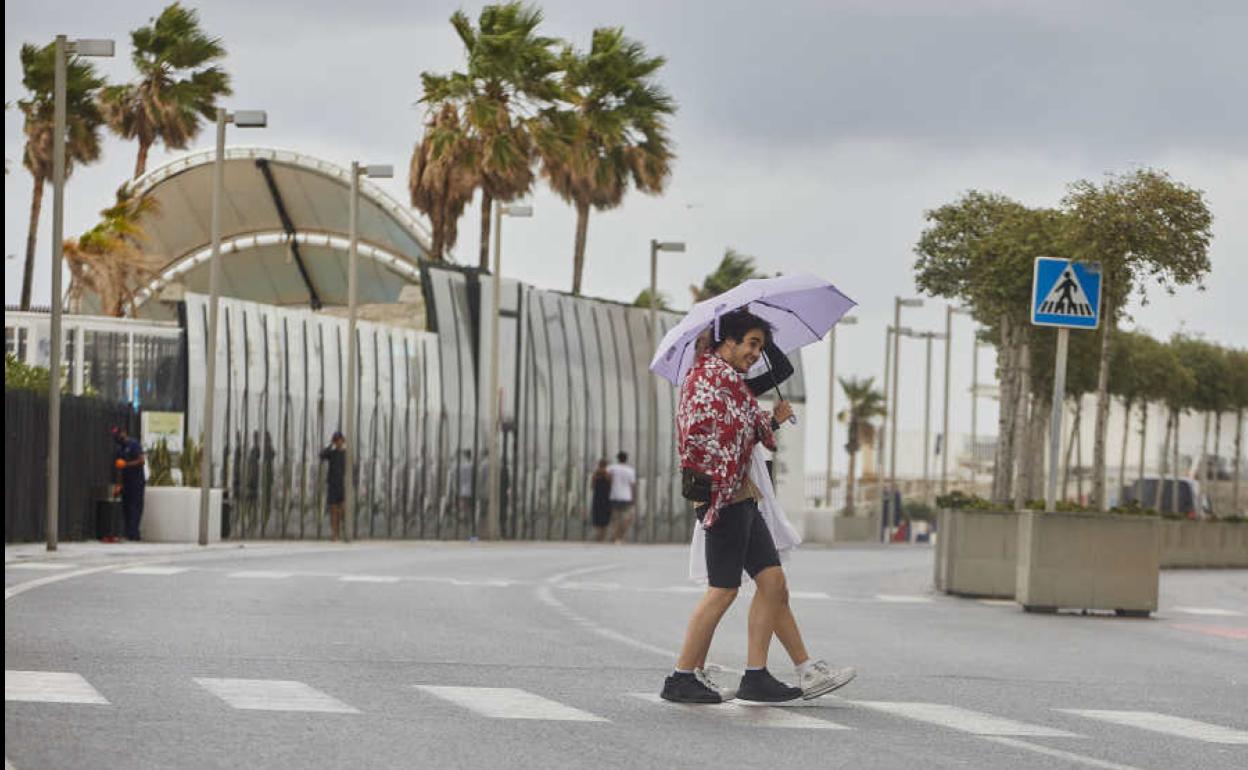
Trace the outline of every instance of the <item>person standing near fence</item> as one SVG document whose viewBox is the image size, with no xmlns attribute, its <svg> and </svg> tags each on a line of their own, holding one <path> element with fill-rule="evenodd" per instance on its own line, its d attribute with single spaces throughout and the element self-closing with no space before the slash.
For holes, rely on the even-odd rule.
<svg viewBox="0 0 1248 770">
<path fill-rule="evenodd" d="M 635 470 L 628 463 L 628 453 L 620 450 L 616 457 L 617 462 L 607 467 L 611 480 L 611 486 L 609 495 L 611 512 L 610 524 L 612 541 L 616 544 L 624 543 L 633 520 L 636 480 Z"/>
<path fill-rule="evenodd" d="M 116 448 L 115 459 L 124 516 L 124 536 L 127 541 L 141 541 L 140 525 L 143 511 L 146 481 L 144 469 L 145 463 L 145 454 L 139 441 L 129 436 L 127 431 L 121 427 L 114 427 L 111 432 Z"/>
<path fill-rule="evenodd" d="M 607 530 L 611 517 L 610 495 L 612 486 L 612 478 L 608 468 L 608 463 L 605 458 L 599 460 L 595 471 L 591 476 L 591 523 L 593 528 L 595 541 L 600 543 L 605 542 L 607 535 Z"/>
<path fill-rule="evenodd" d="M 327 501 L 331 523 L 331 541 L 340 540 L 340 532 L 345 496 L 346 444 L 342 432 L 335 431 L 331 439 L 331 444 L 321 452 L 320 459 L 328 463 L 327 476 Z"/>
</svg>

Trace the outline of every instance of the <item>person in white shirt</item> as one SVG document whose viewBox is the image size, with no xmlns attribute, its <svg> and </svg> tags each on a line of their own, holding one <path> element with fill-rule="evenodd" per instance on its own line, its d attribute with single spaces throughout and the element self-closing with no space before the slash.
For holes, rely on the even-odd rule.
<svg viewBox="0 0 1248 770">
<path fill-rule="evenodd" d="M 616 457 L 617 462 L 606 468 L 611 478 L 610 505 L 611 511 L 610 529 L 612 541 L 617 544 L 623 543 L 633 519 L 633 509 L 635 498 L 636 476 L 635 470 L 628 464 L 628 452 L 620 451 Z"/>
</svg>

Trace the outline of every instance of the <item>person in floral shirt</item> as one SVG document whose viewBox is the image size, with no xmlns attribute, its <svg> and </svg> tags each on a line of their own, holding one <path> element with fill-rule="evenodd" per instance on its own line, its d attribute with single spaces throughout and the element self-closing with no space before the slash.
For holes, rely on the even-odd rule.
<svg viewBox="0 0 1248 770">
<path fill-rule="evenodd" d="M 758 508 L 759 491 L 747 476 L 756 444 L 775 450 L 774 431 L 793 415 L 790 403 L 780 400 L 773 416 L 760 408 L 744 376 L 771 342 L 770 325 L 743 308 L 718 317 L 710 348 L 700 353 L 680 386 L 677 428 L 682 475 L 695 481 L 687 486 L 702 503 L 695 510 L 704 530 L 708 588 L 691 616 L 675 670 L 666 679 L 660 697 L 670 701 L 689 703 L 718 703 L 731 696 L 714 685 L 702 668 L 718 623 L 737 595 L 743 570 L 754 581 L 757 589 L 749 611 L 747 669 L 734 696 L 744 701 L 775 702 L 817 697 L 848 683 L 854 676 L 853 669 L 831 671 L 823 661 L 804 661 L 798 665 L 803 688 L 788 686 L 766 671 L 768 645 L 788 604 L 787 583 L 772 536 Z"/>
</svg>

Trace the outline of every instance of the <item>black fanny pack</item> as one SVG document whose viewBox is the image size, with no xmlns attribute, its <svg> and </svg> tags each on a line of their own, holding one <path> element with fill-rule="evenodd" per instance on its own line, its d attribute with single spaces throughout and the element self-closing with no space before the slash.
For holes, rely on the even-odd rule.
<svg viewBox="0 0 1248 770">
<path fill-rule="evenodd" d="M 711 477 L 686 468 L 682 468 L 682 497 L 692 502 L 699 503 L 709 503 L 711 499 Z"/>
</svg>

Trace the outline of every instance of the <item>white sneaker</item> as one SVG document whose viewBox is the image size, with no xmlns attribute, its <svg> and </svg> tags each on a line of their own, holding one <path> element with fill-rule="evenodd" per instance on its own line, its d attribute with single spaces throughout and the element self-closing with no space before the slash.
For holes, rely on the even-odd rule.
<svg viewBox="0 0 1248 770">
<path fill-rule="evenodd" d="M 712 664 L 702 668 L 697 668 L 694 672 L 696 678 L 705 686 L 719 693 L 724 701 L 728 701 L 736 698 L 736 688 L 721 687 L 712 677 L 718 677 L 723 674 L 723 670 L 719 665 Z"/>
<path fill-rule="evenodd" d="M 826 661 L 820 659 L 811 663 L 799 677 L 799 685 L 802 690 L 803 699 L 812 699 L 825 695 L 846 685 L 856 677 L 856 670 L 851 667 L 830 668 Z"/>
</svg>

